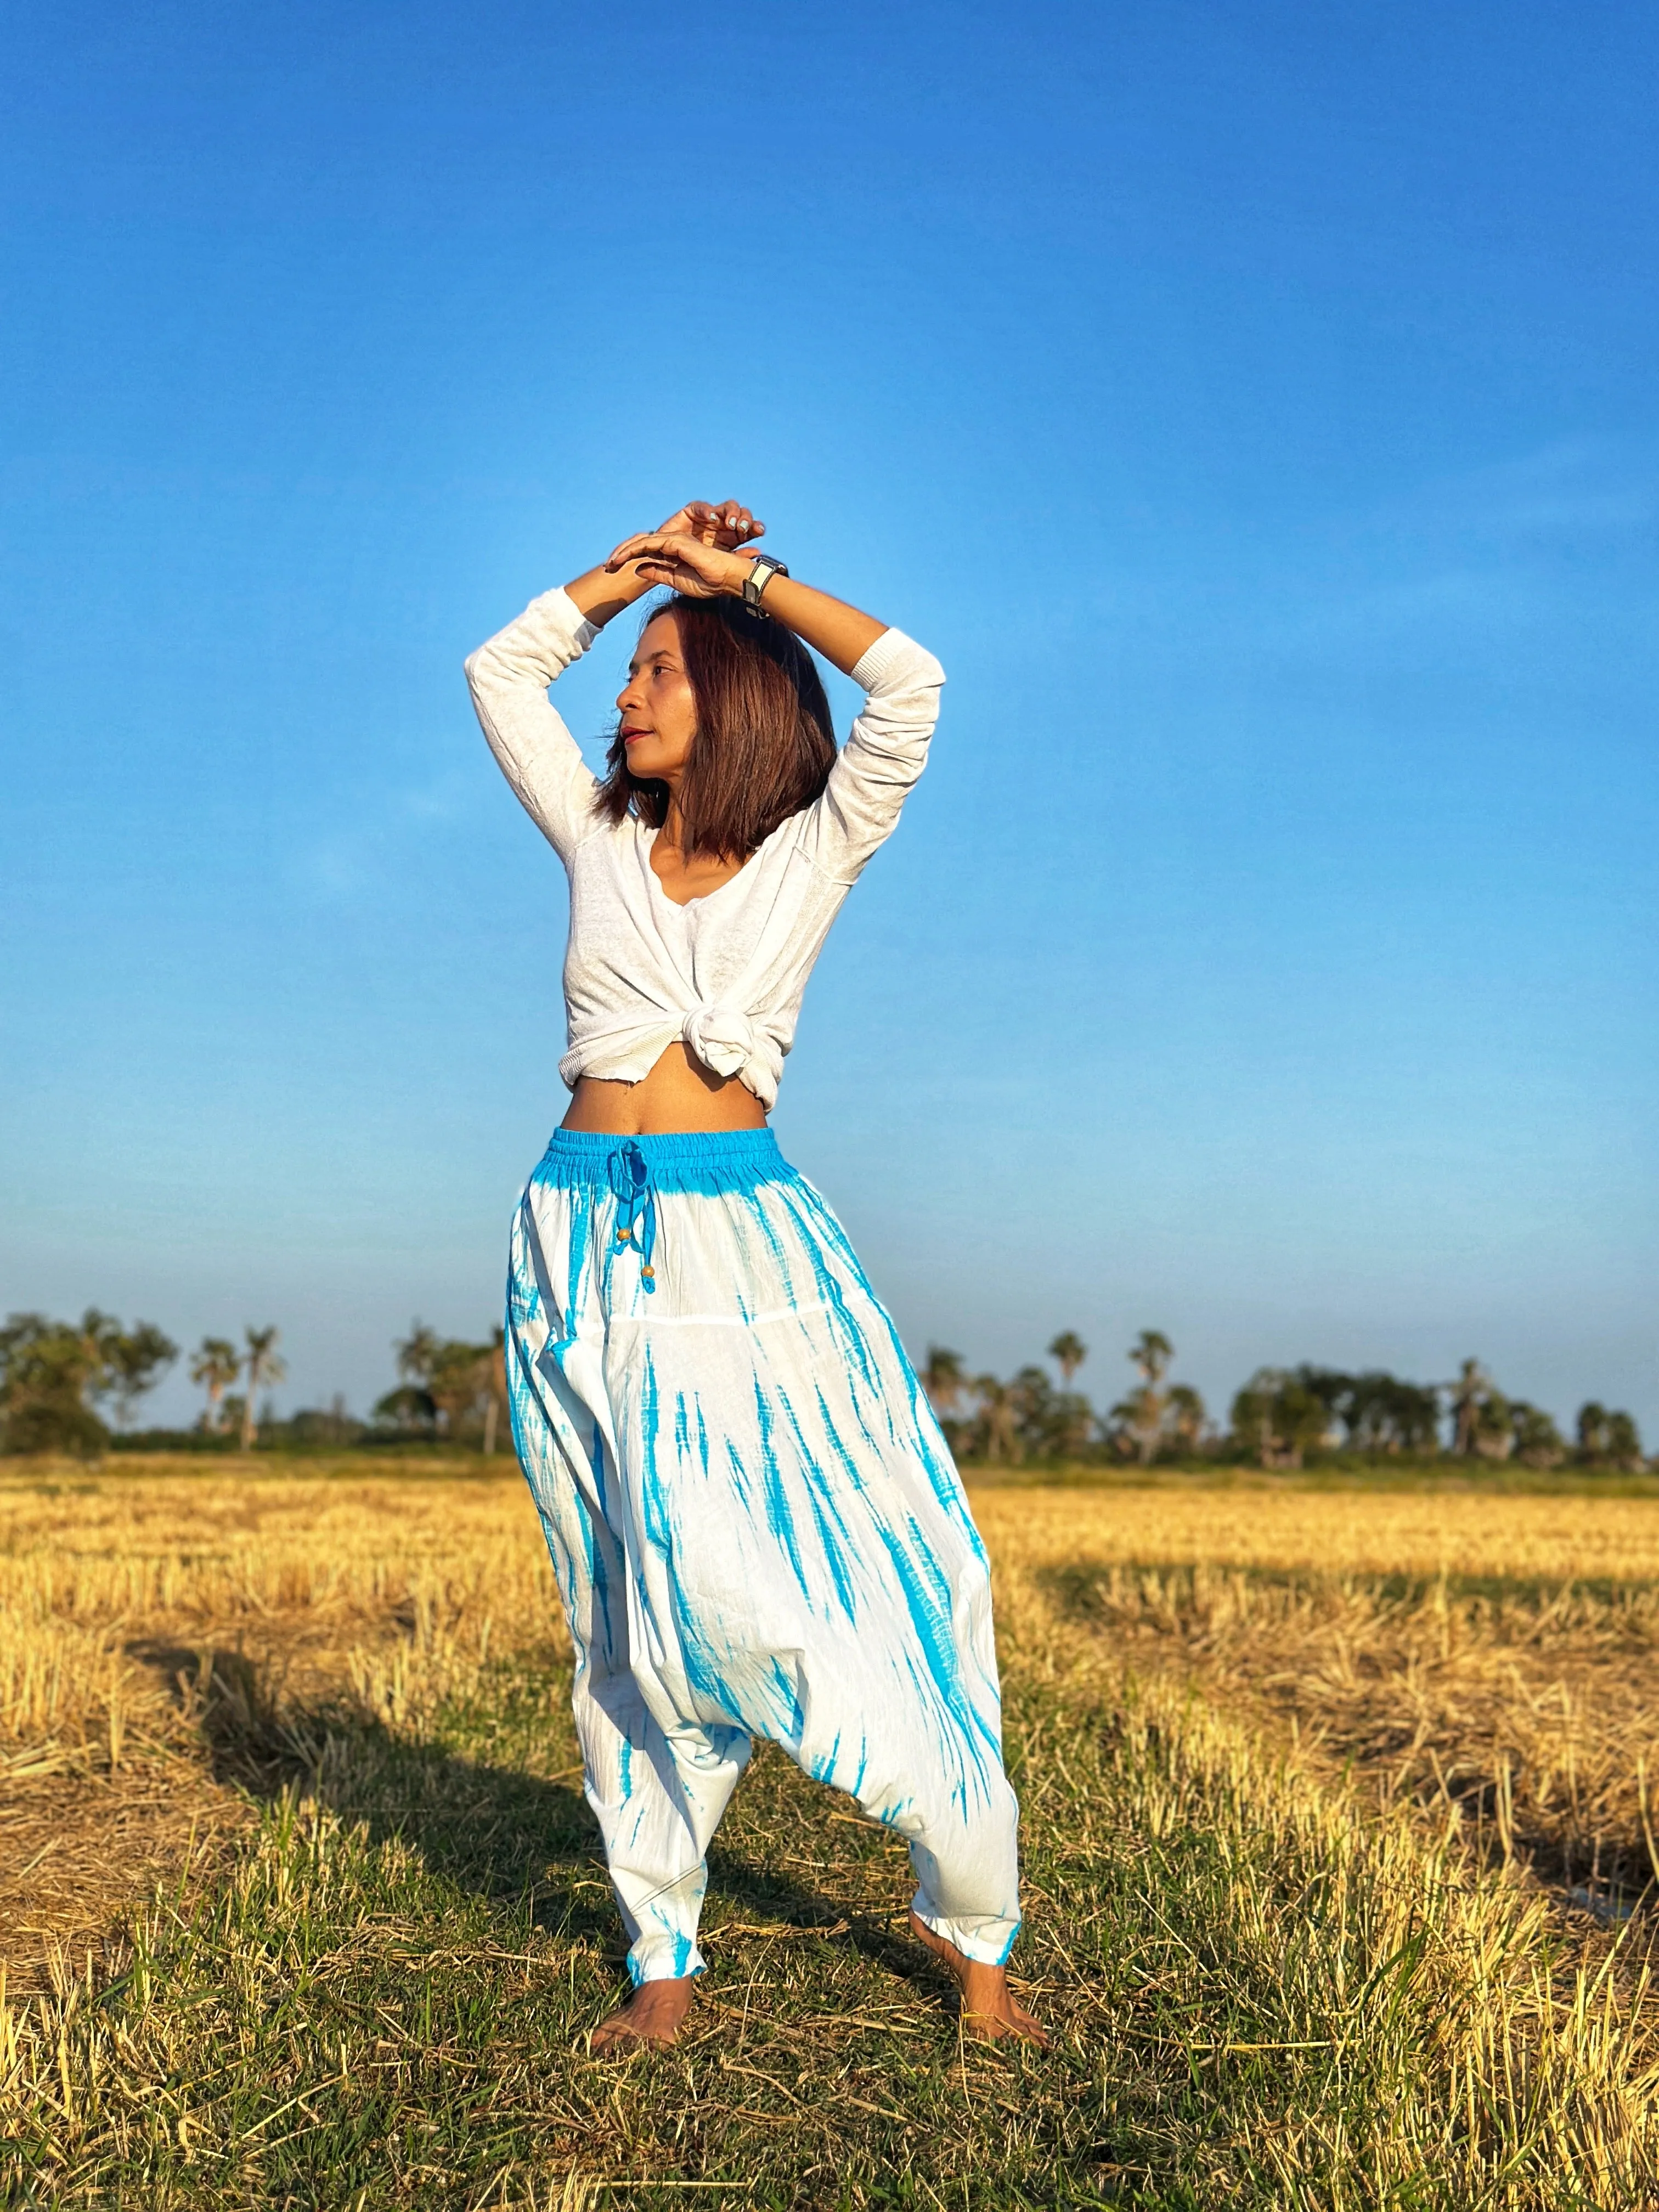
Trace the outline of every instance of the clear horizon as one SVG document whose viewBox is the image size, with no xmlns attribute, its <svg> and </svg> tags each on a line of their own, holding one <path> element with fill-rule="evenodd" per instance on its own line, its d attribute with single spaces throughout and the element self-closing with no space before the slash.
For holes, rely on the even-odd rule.
<svg viewBox="0 0 1659 2212">
<path fill-rule="evenodd" d="M 1583 1398 L 1630 1407 L 1659 1449 L 1655 919 L 1659 163 L 1650 111 L 1659 21 L 1634 7 L 1052 9 L 856 7 L 738 27 L 648 4 L 622 25 L 507 6 L 212 11 L 191 0 L 136 21 L 110 5 L 16 11 L 2 36 L 3 599 L 0 1309 L 151 1318 L 182 1344 L 274 1321 L 289 1364 L 279 1405 L 372 1404 L 411 1318 L 475 1336 L 498 1314 L 511 1204 L 561 1114 L 562 875 L 495 773 L 467 704 L 461 657 L 542 591 L 691 495 L 746 499 L 793 568 L 919 636 L 949 672 L 933 763 L 819 963 L 775 1118 L 783 1147 L 836 1204 L 914 1354 L 937 1340 L 1006 1373 L 1072 1327 L 1091 1348 L 1079 1385 L 1109 1406 L 1139 1328 L 1163 1328 L 1215 1415 L 1259 1364 L 1375 1366 L 1438 1381 L 1468 1355 L 1567 1425 Z M 597 745 L 629 642 L 620 625 L 558 690 L 567 719 Z M 183 1361 L 140 1419 L 193 1419 Z"/>
</svg>

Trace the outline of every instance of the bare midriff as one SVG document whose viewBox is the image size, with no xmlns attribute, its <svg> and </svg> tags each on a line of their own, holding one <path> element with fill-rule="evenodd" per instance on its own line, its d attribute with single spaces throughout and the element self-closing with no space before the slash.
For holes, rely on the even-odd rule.
<svg viewBox="0 0 1659 2212">
<path fill-rule="evenodd" d="M 722 1078 L 704 1066 L 682 1040 L 666 1048 L 646 1077 L 636 1084 L 583 1076 L 579 1080 L 562 1127 L 573 1131 L 621 1135 L 649 1135 L 743 1130 L 765 1127 L 767 1112 L 757 1097 L 736 1078 Z"/>
</svg>

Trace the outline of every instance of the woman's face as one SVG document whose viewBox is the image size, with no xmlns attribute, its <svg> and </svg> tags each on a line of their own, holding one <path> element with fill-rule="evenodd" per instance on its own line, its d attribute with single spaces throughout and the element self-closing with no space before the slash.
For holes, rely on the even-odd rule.
<svg viewBox="0 0 1659 2212">
<path fill-rule="evenodd" d="M 616 700 L 629 769 L 635 778 L 662 781 L 675 788 L 689 759 L 696 726 L 696 699 L 683 662 L 677 623 L 666 612 L 653 618 L 644 629 L 630 665 L 629 682 Z"/>
</svg>

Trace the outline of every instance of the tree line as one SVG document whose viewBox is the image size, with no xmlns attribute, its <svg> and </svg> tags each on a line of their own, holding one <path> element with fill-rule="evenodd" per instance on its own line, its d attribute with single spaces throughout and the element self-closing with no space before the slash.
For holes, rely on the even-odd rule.
<svg viewBox="0 0 1659 2212">
<path fill-rule="evenodd" d="M 269 1392 L 287 1376 L 277 1327 L 245 1328 L 240 1344 L 228 1336 L 205 1335 L 189 1359 L 187 1372 L 204 1397 L 194 1429 L 185 1432 L 148 1431 L 149 1439 L 248 1451 L 259 1443 L 299 1447 L 440 1439 L 495 1450 L 507 1402 L 502 1328 L 497 1325 L 484 1342 L 443 1339 L 417 1319 L 393 1348 L 399 1382 L 376 1403 L 370 1424 L 354 1418 L 337 1397 L 329 1409 L 305 1408 L 282 1420 L 274 1412 Z M 15 1454 L 56 1451 L 87 1457 L 139 1439 L 131 1433 L 137 1405 L 179 1360 L 179 1348 L 156 1324 L 139 1320 L 130 1328 L 94 1307 L 76 1322 L 55 1320 L 37 1312 L 13 1314 L 0 1330 L 0 1451 Z"/>
<path fill-rule="evenodd" d="M 1419 1384 L 1375 1368 L 1357 1373 L 1316 1364 L 1260 1368 L 1233 1396 L 1226 1424 L 1213 1423 L 1197 1389 L 1170 1377 L 1175 1349 L 1162 1331 L 1145 1329 L 1126 1355 L 1139 1381 L 1103 1414 L 1073 1383 L 1088 1351 L 1073 1330 L 1056 1335 L 1046 1355 L 1060 1373 L 1031 1363 L 1010 1378 L 970 1374 L 958 1352 L 930 1346 L 921 1378 L 958 1460 L 1018 1464 L 1030 1459 L 1157 1463 L 1203 1458 L 1251 1461 L 1267 1468 L 1296 1468 L 1318 1452 L 1419 1460 L 1443 1456 L 1552 1468 L 1570 1461 L 1636 1473 L 1646 1466 L 1638 1425 L 1630 1413 L 1589 1400 L 1579 1410 L 1570 1443 L 1547 1411 L 1502 1391 L 1480 1361 L 1467 1358 L 1451 1380 Z"/>
<path fill-rule="evenodd" d="M 1587 1401 L 1566 1439 L 1548 1412 L 1501 1390 L 1480 1361 L 1467 1358 L 1451 1380 L 1419 1384 L 1375 1369 L 1355 1373 L 1315 1364 L 1260 1368 L 1233 1396 L 1226 1424 L 1213 1423 L 1196 1388 L 1171 1378 L 1175 1347 L 1160 1330 L 1143 1329 L 1126 1355 L 1137 1381 L 1103 1414 L 1075 1384 L 1089 1352 L 1074 1331 L 1062 1331 L 1047 1348 L 1051 1367 L 1030 1363 L 1009 1378 L 969 1372 L 958 1352 L 930 1346 L 921 1379 L 959 1461 L 1018 1464 L 1032 1460 L 1152 1463 L 1206 1459 L 1249 1460 L 1265 1468 L 1299 1468 L 1311 1455 L 1343 1452 L 1374 1458 L 1508 1461 L 1544 1468 L 1577 1462 L 1634 1472 L 1646 1466 L 1638 1425 L 1629 1413 Z M 268 1393 L 286 1374 L 276 1326 L 244 1328 L 241 1341 L 207 1335 L 190 1357 L 188 1373 L 204 1397 L 195 1431 L 170 1440 L 249 1450 L 258 1443 L 295 1448 L 436 1441 L 494 1452 L 503 1440 L 507 1399 L 502 1328 L 480 1340 L 443 1338 L 417 1319 L 393 1346 L 398 1382 L 376 1402 L 370 1423 L 356 1419 L 341 1401 L 276 1419 Z M 76 1323 L 15 1313 L 0 1330 L 0 1451 L 64 1451 L 88 1456 L 129 1440 L 137 1405 L 179 1358 L 179 1347 L 153 1322 L 130 1327 L 93 1307 Z"/>
<path fill-rule="evenodd" d="M 56 1321 L 37 1312 L 12 1314 L 0 1331 L 0 1449 L 13 1453 L 58 1450 L 90 1456 L 102 1450 L 116 1434 L 129 1431 L 137 1402 L 178 1360 L 179 1348 L 156 1324 L 139 1320 L 130 1328 L 96 1308 L 88 1308 L 78 1322 Z M 191 1360 L 190 1374 L 207 1396 L 201 1425 L 207 1433 L 237 1437 L 244 1451 L 255 1442 L 259 1395 L 285 1377 L 286 1366 L 276 1348 L 280 1331 L 271 1327 L 246 1328 L 241 1347 L 227 1338 L 206 1337 Z M 243 1391 L 233 1395 L 230 1387 L 240 1380 Z"/>
</svg>

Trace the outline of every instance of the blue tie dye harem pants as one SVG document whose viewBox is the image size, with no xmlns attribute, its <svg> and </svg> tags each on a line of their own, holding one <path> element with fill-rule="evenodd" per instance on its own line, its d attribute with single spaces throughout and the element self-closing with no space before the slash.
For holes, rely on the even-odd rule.
<svg viewBox="0 0 1659 2212">
<path fill-rule="evenodd" d="M 629 1934 L 635 1983 L 701 1972 L 697 1934 L 708 1846 L 757 1737 L 770 1741 L 908 1841 L 921 1918 L 970 1959 L 1000 1964 L 1018 1927 L 1015 1797 L 1003 1771 L 988 1568 L 956 1470 L 920 1383 L 835 1216 L 763 1131 L 630 1138 L 557 1131 L 527 1187 L 514 1224 L 509 1280 L 507 1361 L 515 1443 L 543 1522 L 575 1647 L 574 1708 L 592 1804 Z"/>
</svg>

